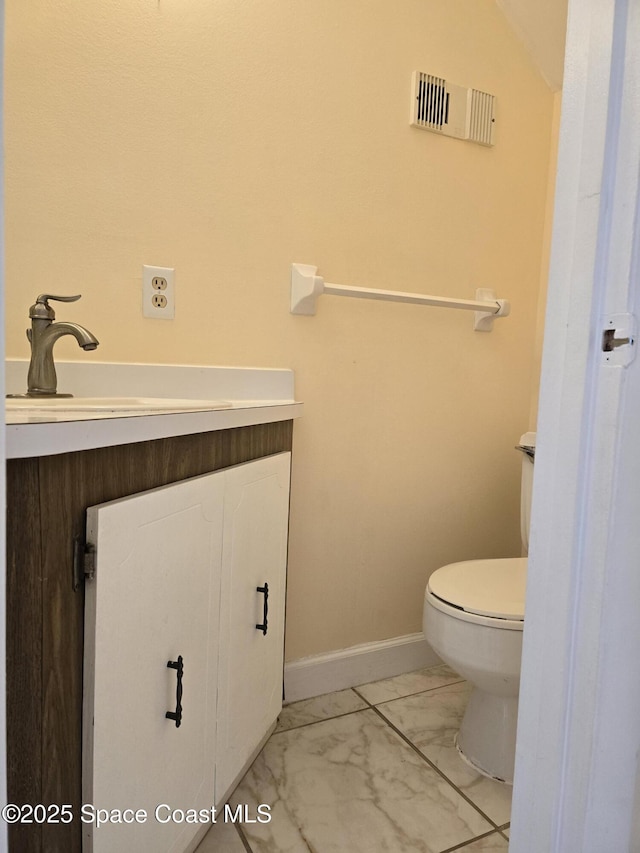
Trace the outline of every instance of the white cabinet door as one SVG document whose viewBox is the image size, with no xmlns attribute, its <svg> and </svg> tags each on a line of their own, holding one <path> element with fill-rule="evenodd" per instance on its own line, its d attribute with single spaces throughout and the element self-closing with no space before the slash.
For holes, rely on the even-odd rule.
<svg viewBox="0 0 640 853">
<path fill-rule="evenodd" d="M 86 584 L 85 627 L 83 801 L 101 809 L 145 809 L 148 816 L 145 824 L 105 824 L 98 829 L 84 823 L 85 849 L 100 853 L 131 851 L 142 853 L 182 852 L 200 828 L 197 824 L 156 821 L 153 810 L 162 803 L 172 809 L 206 809 L 213 806 L 219 592 L 223 498 L 225 472 L 218 472 L 88 509 L 88 542 L 96 547 L 96 577 Z M 165 713 L 176 711 L 177 670 L 166 666 L 183 657 L 182 721 L 179 727 Z M 164 821 L 170 811 L 162 808 L 160 816 Z"/>
<path fill-rule="evenodd" d="M 282 707 L 284 616 L 290 469 L 290 453 L 281 453 L 226 470 L 220 636 L 216 789 L 216 802 L 225 796 L 277 717 Z M 263 624 L 264 592 L 259 592 L 268 585 L 267 633 L 255 626 Z"/>
</svg>

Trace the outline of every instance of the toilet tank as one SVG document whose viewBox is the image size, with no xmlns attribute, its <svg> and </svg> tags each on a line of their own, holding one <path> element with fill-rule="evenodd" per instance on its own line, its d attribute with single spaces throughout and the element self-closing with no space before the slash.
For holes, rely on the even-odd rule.
<svg viewBox="0 0 640 853">
<path fill-rule="evenodd" d="M 536 441 L 536 432 L 528 432 L 521 436 L 518 447 L 522 452 L 521 500 L 521 535 L 524 553 L 528 552 L 531 509 L 533 482 L 533 476 L 534 460 Z"/>
</svg>

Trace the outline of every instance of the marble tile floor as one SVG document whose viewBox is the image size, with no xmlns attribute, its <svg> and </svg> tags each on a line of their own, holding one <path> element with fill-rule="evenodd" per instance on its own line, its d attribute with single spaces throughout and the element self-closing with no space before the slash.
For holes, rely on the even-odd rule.
<svg viewBox="0 0 640 853">
<path fill-rule="evenodd" d="M 270 806 L 271 821 L 267 823 L 216 823 L 199 846 L 197 853 L 393 853 L 507 853 L 512 788 L 476 774 L 457 754 L 453 740 L 463 714 L 469 687 L 447 666 L 437 666 L 284 706 L 276 730 L 229 800 L 232 809 L 246 803 L 249 815 L 255 818 L 258 804 Z"/>
</svg>

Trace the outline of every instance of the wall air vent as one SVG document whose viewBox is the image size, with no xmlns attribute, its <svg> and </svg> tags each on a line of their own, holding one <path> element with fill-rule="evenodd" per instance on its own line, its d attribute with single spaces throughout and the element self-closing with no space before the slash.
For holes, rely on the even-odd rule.
<svg viewBox="0 0 640 853">
<path fill-rule="evenodd" d="M 494 114 L 494 105 L 495 99 L 492 95 L 470 88 L 469 131 L 468 138 L 472 141 L 485 145 L 493 145 L 493 130 L 495 121 Z"/>
<path fill-rule="evenodd" d="M 489 146 L 493 144 L 494 114 L 495 96 L 480 91 L 448 83 L 444 78 L 416 71 L 412 78 L 411 113 L 411 125 L 445 135 Z"/>
<path fill-rule="evenodd" d="M 443 125 L 448 123 L 450 94 L 446 89 L 446 80 L 431 75 L 421 74 L 418 81 L 417 102 L 417 120 L 420 125 L 429 129 L 442 130 Z"/>
</svg>

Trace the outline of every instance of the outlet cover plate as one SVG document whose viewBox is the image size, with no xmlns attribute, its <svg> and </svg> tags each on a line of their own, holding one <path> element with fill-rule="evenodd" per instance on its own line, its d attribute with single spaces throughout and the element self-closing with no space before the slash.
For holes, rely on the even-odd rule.
<svg viewBox="0 0 640 853">
<path fill-rule="evenodd" d="M 147 318 L 170 320 L 175 319 L 175 269 L 147 265 L 143 265 L 142 286 L 142 302 L 143 316 Z"/>
</svg>

